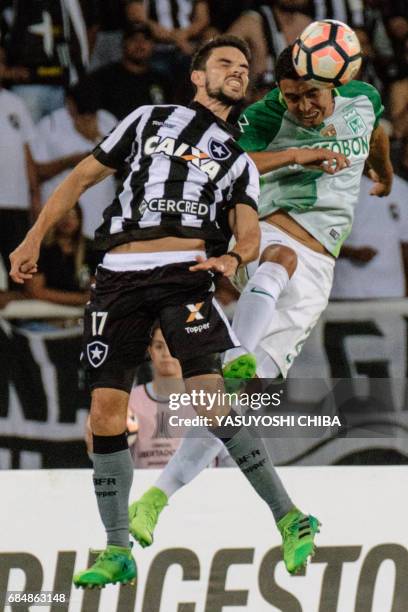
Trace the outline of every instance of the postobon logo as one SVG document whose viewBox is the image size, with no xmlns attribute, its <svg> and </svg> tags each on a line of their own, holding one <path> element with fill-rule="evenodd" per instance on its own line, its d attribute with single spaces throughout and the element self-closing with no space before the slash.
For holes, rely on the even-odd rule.
<svg viewBox="0 0 408 612">
<path fill-rule="evenodd" d="M 201 309 L 204 303 L 203 301 L 202 303 L 192 304 L 186 305 L 186 308 L 189 310 L 190 314 L 186 320 L 187 323 L 191 323 L 195 321 L 202 320 L 204 319 L 204 316 L 200 313 L 200 309 Z"/>
</svg>

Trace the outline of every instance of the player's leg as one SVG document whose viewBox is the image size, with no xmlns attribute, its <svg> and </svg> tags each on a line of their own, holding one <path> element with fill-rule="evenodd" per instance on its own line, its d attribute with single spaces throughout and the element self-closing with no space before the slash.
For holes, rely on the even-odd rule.
<svg viewBox="0 0 408 612">
<path fill-rule="evenodd" d="M 92 394 L 90 421 L 93 439 L 94 488 L 100 516 L 107 535 L 107 545 L 92 566 L 74 575 L 74 585 L 84 587 L 104 586 L 110 583 L 128 583 L 136 578 L 136 565 L 131 553 L 127 512 L 130 488 L 132 484 L 134 464 L 129 450 L 126 436 L 128 399 L 137 365 L 144 359 L 152 320 L 146 316 L 140 306 L 145 297 L 138 284 L 138 272 L 128 272 L 124 275 L 104 268 L 98 268 L 95 288 L 92 292 L 90 303 L 86 306 L 84 320 L 83 360 Z"/>
<path fill-rule="evenodd" d="M 237 344 L 237 340 L 219 306 L 207 290 L 202 295 L 193 295 L 191 302 L 200 316 L 192 320 L 190 304 L 165 308 L 161 314 L 161 327 L 172 354 L 179 358 L 183 369 L 183 375 L 186 381 L 186 389 L 189 393 L 202 391 L 216 395 L 225 389 L 221 375 L 221 366 L 218 351 L 229 348 Z M 270 507 L 277 522 L 285 518 L 294 509 L 294 505 L 287 493 L 273 465 L 263 440 L 254 437 L 248 429 L 243 428 L 235 430 L 229 439 L 223 441 L 232 457 L 255 489 Z M 230 406 L 220 406 L 216 404 L 212 411 L 208 411 L 206 406 L 194 406 L 197 412 L 210 418 L 230 410 Z M 131 522 L 131 532 L 138 540 L 141 524 L 145 519 L 136 513 Z M 153 514 L 156 511 L 156 521 L 158 516 L 153 499 L 150 505 Z M 154 527 L 155 520 L 149 526 L 145 521 L 145 528 Z M 218 432 L 217 437 L 225 436 L 225 431 Z M 182 279 L 187 284 L 191 278 L 187 276 Z"/>
<path fill-rule="evenodd" d="M 252 358 L 246 355 L 253 353 L 265 334 L 265 332 L 274 316 L 277 302 L 289 283 L 296 270 L 297 264 L 297 256 L 295 250 L 283 242 L 272 226 L 263 222 L 262 230 L 261 254 L 258 267 L 257 262 L 252 262 L 248 267 L 249 279 L 238 301 L 232 327 L 241 343 L 240 347 L 228 351 L 225 356 L 224 376 L 228 378 L 251 378 L 251 370 L 246 363 Z"/>
<path fill-rule="evenodd" d="M 90 568 L 74 576 L 74 585 L 79 586 L 104 586 L 109 583 L 123 583 L 132 582 L 136 576 L 136 568 L 129 544 L 129 536 L 127 514 L 129 494 L 133 479 L 133 461 L 127 444 L 126 427 L 127 409 L 129 394 L 121 390 L 109 388 L 96 388 L 92 393 L 91 416 L 91 425 L 93 441 L 93 461 L 94 469 L 93 482 L 100 516 L 107 535 L 107 547 Z"/>
<path fill-rule="evenodd" d="M 273 379 L 279 376 L 286 378 L 289 370 L 296 358 L 300 353 L 306 341 L 323 312 L 327 306 L 332 284 L 335 259 L 313 251 L 298 242 L 295 247 L 297 254 L 297 269 L 285 291 L 281 296 L 276 305 L 273 318 L 268 323 L 264 335 L 254 352 L 257 363 L 257 375 L 261 378 Z M 296 242 L 290 238 L 289 245 Z"/>
<path fill-rule="evenodd" d="M 147 490 L 140 499 L 134 502 L 129 508 L 130 531 L 143 548 L 153 543 L 153 533 L 158 521 L 160 514 L 167 504 L 172 495 L 195 478 L 204 469 L 211 464 L 224 447 L 223 443 L 214 436 L 204 427 L 190 428 L 186 433 L 179 447 L 168 463 L 163 469 L 153 487 Z"/>
<path fill-rule="evenodd" d="M 315 517 L 303 514 L 294 504 L 288 494 L 273 464 L 264 440 L 258 437 L 251 427 L 239 426 L 227 432 L 225 427 L 211 428 L 212 433 L 221 439 L 229 453 L 247 480 L 270 509 L 281 534 L 283 543 L 284 560 L 287 570 L 292 574 L 297 572 L 306 565 L 308 557 L 314 554 L 314 537 L 318 531 L 319 523 Z M 186 379 L 186 386 L 189 393 L 204 389 L 206 393 L 216 394 L 223 389 L 223 381 L 215 374 L 203 374 Z M 220 406 L 215 414 L 224 413 Z M 229 415 L 235 416 L 234 410 L 230 410 Z M 212 414 L 212 412 L 206 412 L 204 406 L 203 414 Z"/>
</svg>

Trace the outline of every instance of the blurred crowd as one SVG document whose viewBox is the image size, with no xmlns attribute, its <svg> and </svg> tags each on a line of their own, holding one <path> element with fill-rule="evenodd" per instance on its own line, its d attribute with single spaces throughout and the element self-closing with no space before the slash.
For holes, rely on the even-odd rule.
<svg viewBox="0 0 408 612">
<path fill-rule="evenodd" d="M 260 98 L 274 85 L 274 66 L 278 55 L 313 19 L 330 18 L 346 22 L 357 31 L 362 47 L 363 61 L 360 78 L 381 90 L 386 109 L 384 125 L 391 138 L 394 166 L 398 177 L 392 194 L 384 201 L 370 199 L 368 179 L 363 181 L 361 200 L 353 233 L 342 253 L 333 293 L 336 299 L 383 297 L 402 297 L 407 295 L 408 245 L 408 114 L 408 1 L 402 0 L 63 0 L 0 0 L 1 36 L 0 61 L 0 253 L 7 269 L 9 254 L 21 240 L 49 194 L 68 171 L 92 150 L 96 143 L 132 110 L 143 104 L 187 103 L 192 95 L 188 75 L 191 56 L 202 41 L 226 31 L 246 39 L 253 53 L 252 80 L 246 105 Z M 90 239 L 114 193 L 116 181 L 112 178 L 94 187 L 85 195 L 72 215 L 62 221 L 44 244 L 38 276 L 22 292 L 4 283 L 0 299 L 0 308 L 13 298 L 34 297 L 62 304 L 82 304 L 86 302 L 95 259 L 90 256 Z M 227 305 L 235 296 L 224 287 L 219 297 Z M 383 283 L 373 283 L 369 276 L 383 278 Z"/>
</svg>

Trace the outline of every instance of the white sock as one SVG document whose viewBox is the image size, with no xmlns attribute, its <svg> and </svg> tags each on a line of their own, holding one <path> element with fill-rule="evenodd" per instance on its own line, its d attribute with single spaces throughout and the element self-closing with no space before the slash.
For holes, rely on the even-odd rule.
<svg viewBox="0 0 408 612">
<path fill-rule="evenodd" d="M 290 280 L 286 268 L 280 264 L 272 262 L 265 262 L 259 266 L 253 277 L 249 281 L 238 301 L 233 321 L 232 328 L 241 343 L 241 347 L 229 350 L 224 360 L 228 362 L 246 352 L 253 352 L 264 336 L 270 322 L 273 317 L 278 298 Z"/>
<path fill-rule="evenodd" d="M 270 379 L 274 379 L 278 378 L 281 374 L 281 370 L 277 364 L 268 353 L 259 347 L 258 347 L 256 352 L 257 368 L 257 375 L 259 378 Z"/>
<path fill-rule="evenodd" d="M 224 447 L 223 443 L 204 427 L 192 427 L 187 432 L 180 446 L 160 475 L 155 485 L 157 487 L 164 491 L 169 499 L 178 489 L 192 480 L 205 468 L 210 464 Z"/>
</svg>

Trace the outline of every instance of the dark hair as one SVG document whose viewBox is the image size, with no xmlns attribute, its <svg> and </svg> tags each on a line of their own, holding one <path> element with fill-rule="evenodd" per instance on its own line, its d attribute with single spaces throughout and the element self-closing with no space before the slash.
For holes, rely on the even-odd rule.
<svg viewBox="0 0 408 612">
<path fill-rule="evenodd" d="M 149 346 L 152 345 L 155 333 L 157 330 L 161 329 L 160 320 L 158 319 L 156 319 L 152 326 L 150 330 L 150 337 Z"/>
<path fill-rule="evenodd" d="M 78 114 L 94 114 L 99 110 L 100 106 L 98 97 L 90 82 L 85 79 L 84 80 L 69 87 L 67 91 L 66 96 L 75 102 Z"/>
<path fill-rule="evenodd" d="M 75 211 L 79 222 L 78 228 L 72 238 L 74 250 L 75 274 L 77 280 L 79 281 L 82 268 L 85 262 L 86 248 L 86 243 L 85 238 L 82 232 L 83 230 L 83 212 L 81 207 L 77 201 L 72 210 Z M 58 221 L 47 233 L 44 240 L 44 244 L 47 246 L 58 244 L 59 233 L 58 228 Z M 69 210 L 66 214 L 70 212 Z"/>
<path fill-rule="evenodd" d="M 277 83 L 284 79 L 300 80 L 301 78 L 296 71 L 294 66 L 292 57 L 293 45 L 290 45 L 282 51 L 277 60 L 275 68 L 275 78 Z"/>
<path fill-rule="evenodd" d="M 195 70 L 204 70 L 208 59 L 214 49 L 222 47 L 234 47 L 241 51 L 250 64 L 251 58 L 251 52 L 246 42 L 240 38 L 230 35 L 223 35 L 212 39 L 200 46 L 192 58 L 190 70 L 190 73 Z"/>
<path fill-rule="evenodd" d="M 153 33 L 151 28 L 148 24 L 139 22 L 137 23 L 128 23 L 123 31 L 123 40 L 125 41 L 130 38 L 139 34 L 144 35 L 146 39 L 154 40 Z"/>
</svg>

